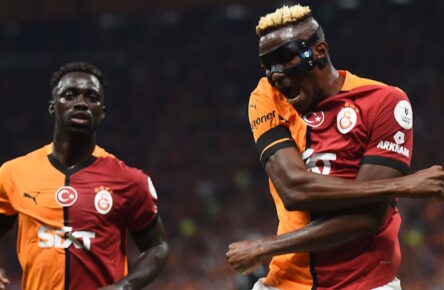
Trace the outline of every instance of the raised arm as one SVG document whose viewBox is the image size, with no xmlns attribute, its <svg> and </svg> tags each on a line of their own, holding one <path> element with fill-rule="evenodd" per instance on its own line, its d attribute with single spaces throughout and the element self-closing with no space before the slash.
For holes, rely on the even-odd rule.
<svg viewBox="0 0 444 290">
<path fill-rule="evenodd" d="M 307 172 L 299 150 L 305 147 L 306 126 L 293 108 L 284 102 L 278 92 L 270 86 L 267 80 L 263 78 L 251 95 L 249 103 L 249 119 L 260 160 L 287 210 L 320 211 L 354 207 L 395 197 L 433 197 L 444 198 L 444 173 L 441 166 L 435 166 L 406 177 L 375 181 L 362 181 L 358 182 Z M 400 129 L 393 116 L 393 109 L 397 101 L 406 97 L 401 91 L 393 90 L 390 104 L 381 109 L 372 124 L 367 125 L 373 128 L 370 141 L 368 155 L 386 155 L 377 148 L 378 141 L 393 138 L 393 134 Z M 408 158 L 403 157 L 404 166 L 409 163 Z M 412 134 L 412 129 L 407 133 Z"/>
<path fill-rule="evenodd" d="M 414 174 L 402 177 L 368 181 L 364 179 L 361 181 L 349 180 L 307 172 L 300 154 L 296 148 L 291 147 L 278 150 L 270 156 L 265 166 L 265 171 L 272 181 L 287 210 L 322 211 L 349 208 L 396 197 L 405 197 L 416 198 L 433 197 L 444 198 L 444 172 L 441 166 L 435 166 L 419 171 Z"/>
<path fill-rule="evenodd" d="M 271 236 L 256 240 L 250 241 L 242 241 L 230 244 L 227 254 L 227 258 L 233 269 L 242 273 L 247 274 L 251 273 L 265 261 L 276 255 L 298 252 L 315 252 L 334 248 L 363 237 L 373 235 L 379 232 L 391 200 L 389 199 L 381 199 L 380 201 L 363 206 L 337 212 L 331 212 L 318 217 L 301 229 L 277 236 Z M 398 170 L 388 167 L 377 165 L 363 165 L 360 169 L 357 179 L 363 181 L 397 177 L 403 175 Z"/>
<path fill-rule="evenodd" d="M 142 233 L 133 233 L 132 235 L 137 246 L 141 252 L 136 262 L 132 266 L 127 276 L 115 284 L 100 288 L 100 290 L 129 290 L 142 289 L 153 281 L 160 273 L 167 264 L 169 251 L 165 236 L 164 227 L 159 217 L 154 227 L 150 231 Z"/>
</svg>

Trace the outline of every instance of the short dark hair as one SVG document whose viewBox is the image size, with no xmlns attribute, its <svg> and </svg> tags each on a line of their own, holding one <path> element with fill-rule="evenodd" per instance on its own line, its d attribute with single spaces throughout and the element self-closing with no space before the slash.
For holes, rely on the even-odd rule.
<svg viewBox="0 0 444 290">
<path fill-rule="evenodd" d="M 89 63 L 80 61 L 75 61 L 77 62 L 73 62 L 65 64 L 61 67 L 55 72 L 53 74 L 50 81 L 50 88 L 52 92 L 59 82 L 62 77 L 68 73 L 73 72 L 82 72 L 90 74 L 95 76 L 99 81 L 103 89 L 107 86 L 107 82 L 105 77 L 99 69 L 93 65 Z"/>
</svg>

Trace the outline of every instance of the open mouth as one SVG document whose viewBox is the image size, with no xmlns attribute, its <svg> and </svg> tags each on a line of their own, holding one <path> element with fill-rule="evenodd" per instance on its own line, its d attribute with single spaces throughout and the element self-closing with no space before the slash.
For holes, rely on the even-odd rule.
<svg viewBox="0 0 444 290">
<path fill-rule="evenodd" d="M 294 105 L 301 99 L 301 95 L 299 93 L 296 97 L 289 99 L 288 100 L 289 103 L 293 105 Z"/>
<path fill-rule="evenodd" d="M 287 99 L 289 103 L 293 105 L 294 104 L 298 102 L 301 98 L 301 91 L 299 87 L 295 86 L 289 86 L 287 87 L 281 88 L 280 90 L 282 93 Z"/>
</svg>

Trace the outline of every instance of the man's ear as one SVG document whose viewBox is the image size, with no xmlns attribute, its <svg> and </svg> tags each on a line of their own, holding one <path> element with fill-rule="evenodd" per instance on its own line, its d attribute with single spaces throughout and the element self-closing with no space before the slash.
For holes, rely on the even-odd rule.
<svg viewBox="0 0 444 290">
<path fill-rule="evenodd" d="M 322 58 L 326 58 L 328 55 L 328 46 L 326 42 L 324 41 L 320 41 L 314 45 L 313 49 L 314 59 Z"/>
<path fill-rule="evenodd" d="M 102 108 L 102 112 L 101 121 L 103 121 L 105 117 L 106 113 L 106 108 L 104 105 Z"/>
<path fill-rule="evenodd" d="M 49 106 L 48 111 L 51 116 L 55 113 L 55 109 L 54 105 L 55 107 L 55 103 L 52 99 L 50 102 L 49 100 Z"/>
</svg>

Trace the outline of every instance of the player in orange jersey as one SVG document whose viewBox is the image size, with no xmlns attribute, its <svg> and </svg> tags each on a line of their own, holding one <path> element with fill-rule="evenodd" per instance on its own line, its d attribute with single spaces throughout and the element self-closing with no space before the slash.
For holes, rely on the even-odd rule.
<svg viewBox="0 0 444 290">
<path fill-rule="evenodd" d="M 53 143 L 23 156 L 4 163 L 0 169 L 0 238 L 18 220 L 17 254 L 23 271 L 22 290 L 51 289 L 99 289 L 103 290 L 122 289 L 140 289 L 149 284 L 162 270 L 167 262 L 168 250 L 163 227 L 156 205 L 157 195 L 151 179 L 140 170 L 126 166 L 123 162 L 96 145 L 96 131 L 105 117 L 104 92 L 105 78 L 97 68 L 87 63 L 77 62 L 64 65 L 53 76 L 51 82 L 52 99 L 48 111 L 55 119 Z M 141 253 L 128 274 L 126 254 L 128 230 L 133 237 Z M 8 282 L 2 270 L 0 276 L 1 283 Z"/>
<path fill-rule="evenodd" d="M 249 112 L 251 127 L 261 162 L 270 180 L 270 188 L 276 207 L 279 220 L 278 235 L 252 241 L 241 241 L 230 245 L 227 258 L 234 269 L 245 274 L 251 273 L 264 261 L 272 257 L 267 277 L 258 281 L 253 289 L 281 289 L 285 290 L 314 289 L 400 289 L 400 282 L 395 278 L 400 262 L 400 251 L 397 236 L 401 219 L 396 204 L 396 197 L 444 197 L 444 173 L 439 165 L 402 178 L 409 170 L 413 140 L 413 118 L 411 106 L 406 94 L 397 88 L 356 76 L 347 71 L 339 71 L 334 68 L 328 55 L 328 47 L 321 27 L 312 16 L 309 6 L 282 7 L 261 19 L 258 26 L 260 61 L 266 72 L 266 78 L 262 78 L 250 97 Z"/>
</svg>

